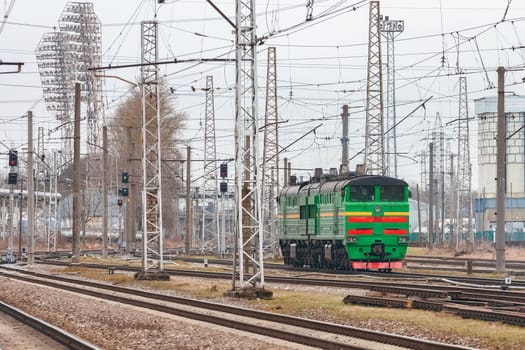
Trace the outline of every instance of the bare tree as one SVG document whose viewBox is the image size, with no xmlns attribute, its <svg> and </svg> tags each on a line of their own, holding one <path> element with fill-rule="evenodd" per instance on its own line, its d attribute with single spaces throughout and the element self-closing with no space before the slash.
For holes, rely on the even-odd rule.
<svg viewBox="0 0 525 350">
<path fill-rule="evenodd" d="M 182 188 L 181 181 L 180 151 L 176 148 L 180 141 L 179 137 L 186 118 L 186 114 L 176 112 L 174 105 L 175 97 L 165 85 L 161 83 L 160 97 L 161 147 L 163 203 L 163 228 L 166 235 L 175 234 L 177 225 L 176 221 L 178 206 L 176 193 Z M 140 187 L 141 174 L 140 169 L 141 165 L 140 161 L 142 148 L 141 141 L 142 104 L 140 91 L 134 90 L 129 98 L 124 101 L 116 110 L 112 121 L 108 128 L 110 136 L 109 144 L 110 154 L 114 160 L 118 172 L 128 171 L 130 180 Z M 137 223 L 142 219 L 141 215 L 139 195 L 134 199 L 138 205 L 135 213 Z M 134 196 L 138 193 L 130 193 L 130 196 Z"/>
</svg>

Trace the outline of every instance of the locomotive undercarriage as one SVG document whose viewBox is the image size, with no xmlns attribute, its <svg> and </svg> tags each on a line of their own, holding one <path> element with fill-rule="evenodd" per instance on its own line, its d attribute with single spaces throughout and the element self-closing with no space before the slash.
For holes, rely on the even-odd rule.
<svg viewBox="0 0 525 350">
<path fill-rule="evenodd" d="M 355 270 L 377 270 L 381 272 L 391 272 L 393 268 L 401 268 L 401 261 L 392 261 L 386 257 L 383 244 L 373 243 L 370 256 L 374 255 L 383 257 L 380 262 L 363 259 L 359 261 L 351 261 L 348 257 L 345 247 L 342 240 L 304 240 L 280 240 L 280 245 L 284 260 L 285 265 L 300 268 L 306 267 L 316 269 Z"/>
<path fill-rule="evenodd" d="M 302 267 L 307 266 L 312 268 L 350 270 L 352 269 L 342 240 L 280 240 L 281 249 L 284 259 L 284 263 L 289 266 L 298 267 Z"/>
</svg>

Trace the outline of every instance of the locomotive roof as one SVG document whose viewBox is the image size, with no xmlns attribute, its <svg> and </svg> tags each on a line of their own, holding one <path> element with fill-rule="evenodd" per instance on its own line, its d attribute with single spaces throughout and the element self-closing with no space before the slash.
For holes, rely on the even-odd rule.
<svg viewBox="0 0 525 350">
<path fill-rule="evenodd" d="M 310 183 L 306 182 L 301 184 L 285 187 L 281 190 L 280 195 L 283 196 L 292 196 L 297 195 L 300 193 L 320 193 L 339 192 L 347 186 L 359 186 L 376 185 L 378 184 L 390 186 L 407 186 L 408 184 L 403 180 L 385 176 L 375 175 L 365 175 L 332 181 Z"/>
<path fill-rule="evenodd" d="M 407 186 L 408 184 L 403 180 L 395 178 L 385 176 L 375 175 L 367 175 L 363 176 L 359 176 L 349 180 L 348 183 L 350 185 L 375 185 L 377 184 L 388 185 Z"/>
</svg>

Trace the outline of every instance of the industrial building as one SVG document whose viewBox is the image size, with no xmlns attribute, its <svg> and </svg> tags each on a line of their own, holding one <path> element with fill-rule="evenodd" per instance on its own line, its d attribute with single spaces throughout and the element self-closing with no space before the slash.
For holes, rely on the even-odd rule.
<svg viewBox="0 0 525 350">
<path fill-rule="evenodd" d="M 506 143 L 505 162 L 505 176 L 506 196 L 505 203 L 506 241 L 517 241 L 523 237 L 525 218 L 525 139 L 525 96 L 513 95 L 509 94 L 505 98 Z M 480 98 L 474 101 L 475 111 L 478 122 L 478 169 L 479 177 L 478 189 L 479 193 L 474 202 L 474 210 L 476 226 L 476 239 L 493 240 L 496 226 L 497 150 L 497 96 Z"/>
</svg>

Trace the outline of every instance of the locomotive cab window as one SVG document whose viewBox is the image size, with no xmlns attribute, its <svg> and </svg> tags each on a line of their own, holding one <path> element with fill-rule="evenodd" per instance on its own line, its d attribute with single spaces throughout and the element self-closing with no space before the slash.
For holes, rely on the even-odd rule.
<svg viewBox="0 0 525 350">
<path fill-rule="evenodd" d="M 381 200 L 384 201 L 404 201 L 405 199 L 405 194 L 404 187 L 402 186 L 381 186 Z"/>
<path fill-rule="evenodd" d="M 374 201 L 374 186 L 368 185 L 360 185 L 358 186 L 352 186 L 350 189 L 350 200 L 355 202 L 368 201 Z"/>
</svg>

